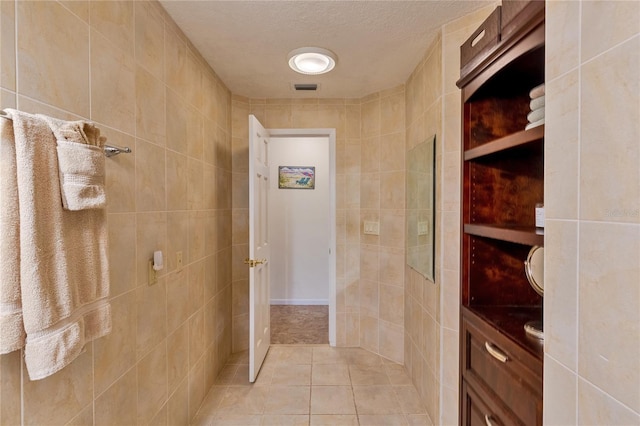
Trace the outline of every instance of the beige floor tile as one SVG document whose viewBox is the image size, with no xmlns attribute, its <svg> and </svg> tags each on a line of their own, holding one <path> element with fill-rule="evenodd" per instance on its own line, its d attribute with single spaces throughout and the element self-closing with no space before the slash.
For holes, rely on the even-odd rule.
<svg viewBox="0 0 640 426">
<path fill-rule="evenodd" d="M 417 391 L 414 386 L 393 386 L 403 411 L 403 413 L 408 414 L 426 414 L 426 409 Z"/>
<path fill-rule="evenodd" d="M 312 367 L 312 385 L 350 385 L 351 383 L 348 366 L 345 364 L 314 364 Z"/>
<path fill-rule="evenodd" d="M 401 414 L 401 409 L 392 386 L 388 385 L 375 385 L 371 386 L 353 386 L 355 401 L 358 414 Z"/>
<path fill-rule="evenodd" d="M 239 352 L 233 353 L 232 353 L 229 358 L 227 362 L 228 366 L 230 364 L 248 364 L 249 362 L 249 354 L 248 350 L 247 350 Z"/>
<path fill-rule="evenodd" d="M 233 382 L 238 366 L 236 365 L 225 365 L 220 372 L 215 380 L 215 385 L 227 385 Z"/>
<path fill-rule="evenodd" d="M 229 385 L 236 386 L 247 386 L 251 384 L 249 381 L 249 366 L 246 364 L 239 365 L 233 378 L 229 383 Z"/>
<path fill-rule="evenodd" d="M 209 391 L 200 407 L 199 412 L 207 415 L 214 413 L 217 411 L 220 403 L 226 394 L 227 386 L 218 386 L 214 385 Z"/>
<path fill-rule="evenodd" d="M 309 426 L 309 415 L 264 415 L 262 419 L 262 425 L 267 426 Z"/>
<path fill-rule="evenodd" d="M 406 416 L 409 426 L 432 426 L 433 424 L 427 414 L 409 414 L 411 415 L 406 415 Z"/>
<path fill-rule="evenodd" d="M 241 386 L 229 386 L 218 407 L 218 411 L 222 413 L 236 413 L 240 412 L 246 414 L 262 414 L 264 409 L 267 392 L 267 388 L 263 387 Z"/>
<path fill-rule="evenodd" d="M 412 385 L 412 382 L 403 365 L 392 363 L 394 364 L 385 364 L 385 370 L 390 381 L 391 385 Z"/>
<path fill-rule="evenodd" d="M 321 347 L 313 347 L 313 364 L 347 364 L 347 360 L 346 353 L 348 348 L 340 348 L 334 347 L 325 346 Z"/>
<path fill-rule="evenodd" d="M 300 345 L 298 346 L 272 346 L 270 350 L 273 354 L 277 363 L 284 364 L 312 364 L 312 352 L 314 348 Z"/>
<path fill-rule="evenodd" d="M 256 386 L 270 386 L 277 366 L 277 364 L 273 363 L 267 363 L 265 362 L 261 368 L 254 384 Z"/>
<path fill-rule="evenodd" d="M 389 379 L 382 365 L 368 366 L 370 365 L 350 365 L 349 368 L 352 385 L 389 385 L 390 383 Z"/>
<path fill-rule="evenodd" d="M 311 414 L 356 414 L 351 386 L 313 386 L 311 389 Z"/>
<path fill-rule="evenodd" d="M 293 385 L 302 386 L 311 384 L 311 364 L 278 364 L 272 378 L 272 385 Z"/>
<path fill-rule="evenodd" d="M 392 414 L 388 415 L 359 415 L 359 426 L 404 426 L 408 424 L 406 419 L 404 415 L 400 414 Z"/>
<path fill-rule="evenodd" d="M 270 386 L 268 389 L 268 395 L 264 410 L 264 414 L 309 414 L 310 392 L 310 386 Z"/>
<path fill-rule="evenodd" d="M 310 420 L 310 426 L 358 426 L 358 419 L 356 415 L 316 415 L 312 414 Z"/>
<path fill-rule="evenodd" d="M 261 415 L 241 414 L 223 413 L 225 414 L 218 414 L 214 416 L 211 423 L 205 423 L 206 425 L 225 426 L 259 426 L 261 423 L 262 417 Z"/>
<path fill-rule="evenodd" d="M 382 365 L 382 361 L 381 357 L 375 354 L 364 349 L 358 348 L 345 348 L 344 355 L 346 358 L 348 364 L 353 365 Z"/>
</svg>

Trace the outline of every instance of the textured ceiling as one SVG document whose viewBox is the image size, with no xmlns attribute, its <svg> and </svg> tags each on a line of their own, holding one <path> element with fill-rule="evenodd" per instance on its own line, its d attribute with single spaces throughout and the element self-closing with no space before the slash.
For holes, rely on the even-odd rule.
<svg viewBox="0 0 640 426">
<path fill-rule="evenodd" d="M 193 1 L 159 0 L 162 5 L 234 94 L 256 98 L 317 97 L 327 98 L 338 97 L 357 98 L 404 83 L 436 37 L 440 26 L 492 2 L 485 0 L 359 1 Z M 337 56 L 337 66 L 331 73 L 319 76 L 303 76 L 288 69 L 287 56 L 291 50 L 305 46 L 316 46 L 332 50 Z M 293 92 L 292 83 L 318 83 L 318 92 Z"/>
</svg>

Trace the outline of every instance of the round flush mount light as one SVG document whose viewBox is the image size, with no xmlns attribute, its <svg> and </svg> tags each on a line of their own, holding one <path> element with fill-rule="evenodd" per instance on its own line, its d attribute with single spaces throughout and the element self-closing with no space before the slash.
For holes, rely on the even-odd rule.
<svg viewBox="0 0 640 426">
<path fill-rule="evenodd" d="M 304 47 L 291 51 L 288 56 L 290 68 L 297 72 L 302 74 L 313 75 L 323 74 L 329 72 L 335 67 L 336 61 L 335 54 L 329 50 L 315 47 Z"/>
</svg>

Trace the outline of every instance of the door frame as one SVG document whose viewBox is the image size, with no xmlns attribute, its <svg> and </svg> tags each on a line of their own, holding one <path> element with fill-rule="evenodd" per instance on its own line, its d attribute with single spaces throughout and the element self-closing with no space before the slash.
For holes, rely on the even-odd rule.
<svg viewBox="0 0 640 426">
<path fill-rule="evenodd" d="M 330 232 L 329 245 L 329 342 L 330 346 L 336 346 L 336 289 L 337 285 L 336 270 L 336 190 L 336 130 L 333 128 L 314 128 L 312 129 L 267 129 L 271 137 L 283 138 L 292 137 L 327 137 L 329 148 L 329 224 Z"/>
</svg>

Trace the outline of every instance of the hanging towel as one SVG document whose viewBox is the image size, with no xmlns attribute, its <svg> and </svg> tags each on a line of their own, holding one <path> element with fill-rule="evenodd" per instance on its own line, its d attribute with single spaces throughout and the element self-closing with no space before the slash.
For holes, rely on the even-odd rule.
<svg viewBox="0 0 640 426">
<path fill-rule="evenodd" d="M 88 209 L 106 207 L 105 174 L 104 137 L 100 137 L 100 131 L 94 125 L 80 121 L 68 122 L 45 116 L 37 115 L 46 121 L 57 139 L 57 151 L 62 200 L 65 209 L 74 211 Z"/>
<path fill-rule="evenodd" d="M 13 118 L 19 215 L 20 291 L 24 331 L 26 335 L 24 350 L 25 362 L 30 380 L 42 379 L 62 369 L 78 356 L 87 342 L 107 334 L 111 331 L 111 314 L 108 300 L 109 282 L 106 212 L 100 208 L 77 211 L 65 210 L 62 205 L 55 136 L 46 121 L 37 116 L 8 109 L 7 114 Z"/>
<path fill-rule="evenodd" d="M 0 354 L 5 354 L 23 348 L 25 341 L 21 304 L 20 275 L 19 212 L 15 148 L 12 121 L 8 119 L 0 118 Z"/>
</svg>

